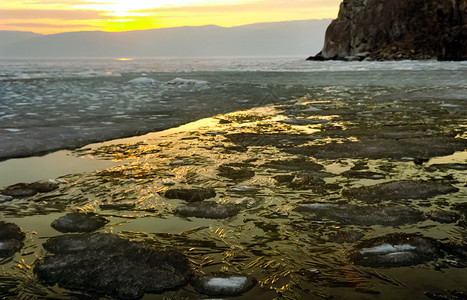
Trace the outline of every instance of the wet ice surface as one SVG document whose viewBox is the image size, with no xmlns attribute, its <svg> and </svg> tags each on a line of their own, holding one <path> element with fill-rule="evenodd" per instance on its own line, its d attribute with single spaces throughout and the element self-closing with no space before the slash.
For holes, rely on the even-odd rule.
<svg viewBox="0 0 467 300">
<path fill-rule="evenodd" d="M 467 259 L 467 209 L 465 131 L 466 99 L 449 93 L 442 97 L 399 89 L 373 87 L 366 90 L 340 87 L 321 89 L 307 95 L 288 98 L 281 103 L 217 116 L 164 133 L 130 141 L 119 141 L 76 150 L 73 155 L 120 161 L 120 165 L 106 169 L 64 176 L 55 190 L 24 197 L 15 197 L 1 204 L 1 218 L 16 224 L 27 234 L 21 251 L 1 260 L 0 295 L 12 299 L 25 296 L 76 299 L 83 293 L 92 296 L 96 287 L 111 297 L 128 294 L 137 297 L 144 291 L 146 299 L 189 298 L 210 298 L 216 294 L 209 282 L 214 278 L 215 286 L 238 287 L 241 280 L 224 278 L 254 278 L 257 284 L 239 294 L 238 299 L 270 299 L 281 297 L 292 299 L 347 298 L 364 299 L 423 298 L 425 294 L 459 295 L 467 293 L 465 286 Z M 76 281 L 63 282 L 60 278 L 36 279 L 32 271 L 45 260 L 61 274 L 75 274 L 74 264 L 86 261 L 86 271 L 93 271 L 98 262 L 115 259 L 123 266 L 139 263 L 135 256 L 99 249 L 116 238 L 163 250 L 176 251 L 186 257 L 194 278 L 205 278 L 201 288 L 194 279 L 181 278 L 179 287 L 166 291 L 147 289 L 136 271 L 126 282 L 142 282 L 136 290 L 127 285 L 119 290 Z M 70 212 L 90 212 L 110 221 L 96 232 L 112 234 L 108 236 L 74 234 L 63 237 L 49 225 Z M 120 274 L 114 264 L 99 264 L 98 269 Z M 217 219 L 218 208 L 228 208 L 236 212 Z M 86 252 L 103 254 L 93 260 L 91 256 L 80 256 Z M 304 118 L 328 122 L 303 122 Z M 347 149 L 359 150 L 349 156 Z M 185 208 L 192 214 L 179 214 Z M 60 254 L 57 249 L 75 254 Z"/>
<path fill-rule="evenodd" d="M 166 129 L 205 117 L 271 103 L 279 103 L 291 98 L 311 94 L 321 99 L 329 99 L 353 96 L 358 100 L 360 96 L 376 98 L 391 96 L 414 99 L 421 97 L 443 100 L 439 105 L 446 111 L 463 109 L 458 104 L 444 101 L 447 93 L 455 100 L 465 99 L 465 74 L 467 65 L 463 63 L 420 62 L 348 64 L 334 63 L 306 63 L 302 58 L 272 59 L 226 59 L 144 59 L 123 62 L 110 60 L 54 60 L 48 61 L 0 60 L 0 132 L 0 159 L 37 155 L 60 149 L 73 149 L 90 143 Z M 283 122 L 298 126 L 326 123 L 330 120 L 320 118 L 286 117 Z M 320 107 L 307 107 L 308 112 L 319 111 Z"/>
</svg>

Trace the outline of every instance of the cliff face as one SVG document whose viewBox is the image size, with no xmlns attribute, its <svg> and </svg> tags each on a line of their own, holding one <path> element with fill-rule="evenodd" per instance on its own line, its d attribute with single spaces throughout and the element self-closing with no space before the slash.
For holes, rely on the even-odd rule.
<svg viewBox="0 0 467 300">
<path fill-rule="evenodd" d="M 341 4 L 338 16 L 327 29 L 324 48 L 318 55 L 309 59 L 321 60 L 335 59 L 360 60 L 367 57 L 379 60 L 412 59 L 428 59 L 437 58 L 441 60 L 467 60 L 467 0 L 344 0 Z"/>
</svg>

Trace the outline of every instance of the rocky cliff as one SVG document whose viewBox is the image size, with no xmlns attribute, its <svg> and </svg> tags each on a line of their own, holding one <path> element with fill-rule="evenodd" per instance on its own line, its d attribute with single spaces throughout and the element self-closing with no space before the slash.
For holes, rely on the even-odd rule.
<svg viewBox="0 0 467 300">
<path fill-rule="evenodd" d="M 467 0 L 342 0 L 338 17 L 331 23 L 326 32 L 325 43 L 321 52 L 308 59 L 315 60 L 362 60 L 366 58 L 380 60 L 417 59 L 467 60 Z"/>
</svg>

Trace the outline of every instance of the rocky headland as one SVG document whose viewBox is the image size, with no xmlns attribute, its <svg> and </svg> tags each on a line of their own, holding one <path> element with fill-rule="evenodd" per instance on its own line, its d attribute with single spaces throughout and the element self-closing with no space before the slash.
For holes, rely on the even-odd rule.
<svg viewBox="0 0 467 300">
<path fill-rule="evenodd" d="M 427 59 L 450 60 L 458 61 L 467 59 L 467 0 L 345 0 L 341 3 L 338 16 L 330 25 L 326 32 L 324 47 L 316 56 L 310 56 L 308 60 L 379 60 L 399 60 L 408 59 L 412 60 Z"/>
</svg>

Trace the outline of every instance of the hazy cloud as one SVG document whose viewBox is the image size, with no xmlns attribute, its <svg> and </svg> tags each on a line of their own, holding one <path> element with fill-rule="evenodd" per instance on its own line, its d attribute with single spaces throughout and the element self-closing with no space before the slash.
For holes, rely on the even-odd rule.
<svg viewBox="0 0 467 300">
<path fill-rule="evenodd" d="M 14 27 L 24 27 L 45 28 L 86 28 L 93 27 L 98 28 L 98 26 L 96 26 L 85 24 L 55 24 L 35 23 L 10 23 L 6 24 L 3 24 L 3 26 Z"/>
<path fill-rule="evenodd" d="M 6 20 L 7 19 L 50 19 L 73 20 L 82 20 L 99 19 L 103 18 L 103 12 L 90 10 L 36 10 L 32 9 L 26 10 L 11 10 L 0 10 L 0 19 Z"/>
</svg>

